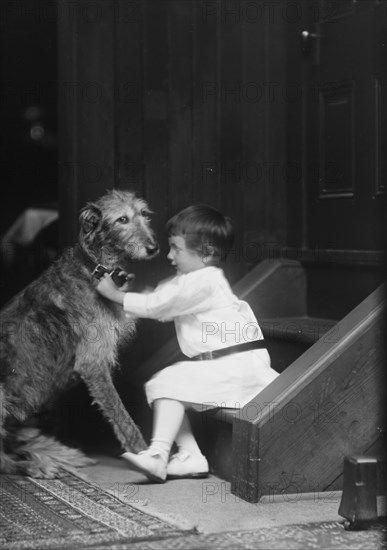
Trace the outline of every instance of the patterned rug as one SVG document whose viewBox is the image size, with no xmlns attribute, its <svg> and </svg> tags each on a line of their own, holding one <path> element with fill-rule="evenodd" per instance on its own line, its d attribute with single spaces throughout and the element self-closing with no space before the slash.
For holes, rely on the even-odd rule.
<svg viewBox="0 0 387 550">
<path fill-rule="evenodd" d="M 39 480 L 18 476 L 0 476 L 0 549 L 5 550 L 62 550 L 69 549 L 118 550 L 222 550 L 307 550 L 311 549 L 326 550 L 380 550 L 387 547 L 386 524 L 381 523 L 366 531 L 346 531 L 340 522 L 324 522 L 218 533 L 202 534 L 192 530 L 182 530 L 160 519 L 145 513 L 121 501 L 111 494 L 70 473 L 57 480 Z"/>
<path fill-rule="evenodd" d="M 173 525 L 140 511 L 103 490 L 69 473 L 59 479 L 51 480 L 35 479 L 19 476 L 0 476 L 0 549 L 5 550 L 58 550 L 90 547 L 96 545 L 106 547 L 118 542 L 148 541 L 166 537 L 171 538 L 184 532 Z"/>
<path fill-rule="evenodd" d="M 325 522 L 305 525 L 291 525 L 245 531 L 235 531 L 224 533 L 202 534 L 192 534 L 155 541 L 137 542 L 130 544 L 113 544 L 108 547 L 109 550 L 381 550 L 387 548 L 386 531 L 381 525 L 375 525 L 372 529 L 365 531 L 345 531 L 342 525 L 337 522 Z M 107 550 L 106 546 L 97 546 L 92 550 Z"/>
<path fill-rule="evenodd" d="M 386 539 L 386 532 L 378 527 L 368 531 L 344 531 L 343 526 L 334 522 L 304 525 L 287 525 L 283 527 L 274 527 L 249 531 L 230 531 L 226 533 L 214 533 L 206 535 L 191 535 L 162 540 L 109 546 L 109 550 L 380 550 L 387 548 Z M 107 550 L 106 547 L 97 547 L 92 550 Z"/>
</svg>

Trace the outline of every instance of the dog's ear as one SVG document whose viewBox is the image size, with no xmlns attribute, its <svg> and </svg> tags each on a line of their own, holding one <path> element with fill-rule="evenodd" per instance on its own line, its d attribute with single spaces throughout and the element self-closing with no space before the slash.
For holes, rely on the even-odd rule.
<svg viewBox="0 0 387 550">
<path fill-rule="evenodd" d="M 99 208 L 93 203 L 89 203 L 87 206 L 82 209 L 80 214 L 79 221 L 81 230 L 83 234 L 87 235 L 93 232 L 97 229 L 100 224 L 102 220 L 102 214 Z"/>
</svg>

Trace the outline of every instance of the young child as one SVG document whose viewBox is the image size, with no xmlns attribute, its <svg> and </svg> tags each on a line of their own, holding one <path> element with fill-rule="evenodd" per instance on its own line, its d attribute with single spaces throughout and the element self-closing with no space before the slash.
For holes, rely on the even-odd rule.
<svg viewBox="0 0 387 550">
<path fill-rule="evenodd" d="M 265 347 L 261 330 L 249 305 L 234 295 L 219 265 L 226 256 L 233 242 L 233 229 L 230 219 L 211 207 L 204 205 L 193 205 L 181 211 L 167 222 L 170 250 L 167 256 L 176 270 L 177 276 L 159 284 L 152 293 L 125 293 L 118 289 L 107 274 L 96 288 L 104 297 L 123 305 L 124 311 L 134 316 L 174 322 L 179 346 L 187 359 L 165 368 L 154 375 L 145 385 L 147 400 L 153 408 L 153 423 L 151 443 L 148 449 L 137 454 L 127 452 L 122 455 L 134 469 L 143 473 L 152 481 L 163 482 L 168 478 L 203 477 L 208 476 L 208 464 L 193 435 L 185 410 L 190 407 L 203 410 L 216 407 L 240 408 L 244 406 L 279 374 L 270 367 L 270 357 Z M 177 444 L 178 452 L 169 458 L 173 442 Z"/>
</svg>

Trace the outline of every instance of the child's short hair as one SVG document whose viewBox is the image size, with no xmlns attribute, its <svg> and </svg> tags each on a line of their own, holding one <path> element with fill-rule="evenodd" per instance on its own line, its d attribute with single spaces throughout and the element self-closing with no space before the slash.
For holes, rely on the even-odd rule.
<svg viewBox="0 0 387 550">
<path fill-rule="evenodd" d="M 187 248 L 196 252 L 202 256 L 212 255 L 212 263 L 217 263 L 221 260 L 225 259 L 232 246 L 234 239 L 234 234 L 233 225 L 231 219 L 212 207 L 202 204 L 195 204 L 184 209 L 171 218 L 166 225 L 168 236 L 180 236 L 184 237 Z"/>
</svg>

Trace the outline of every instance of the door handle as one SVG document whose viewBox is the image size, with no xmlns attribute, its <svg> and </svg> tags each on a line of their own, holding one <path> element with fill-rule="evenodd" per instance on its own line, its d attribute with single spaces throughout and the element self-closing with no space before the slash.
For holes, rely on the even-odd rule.
<svg viewBox="0 0 387 550">
<path fill-rule="evenodd" d="M 301 49 L 303 54 L 310 54 L 313 50 L 317 54 L 319 43 L 319 39 L 321 35 L 317 33 L 310 32 L 307 30 L 303 30 L 301 33 Z"/>
</svg>

